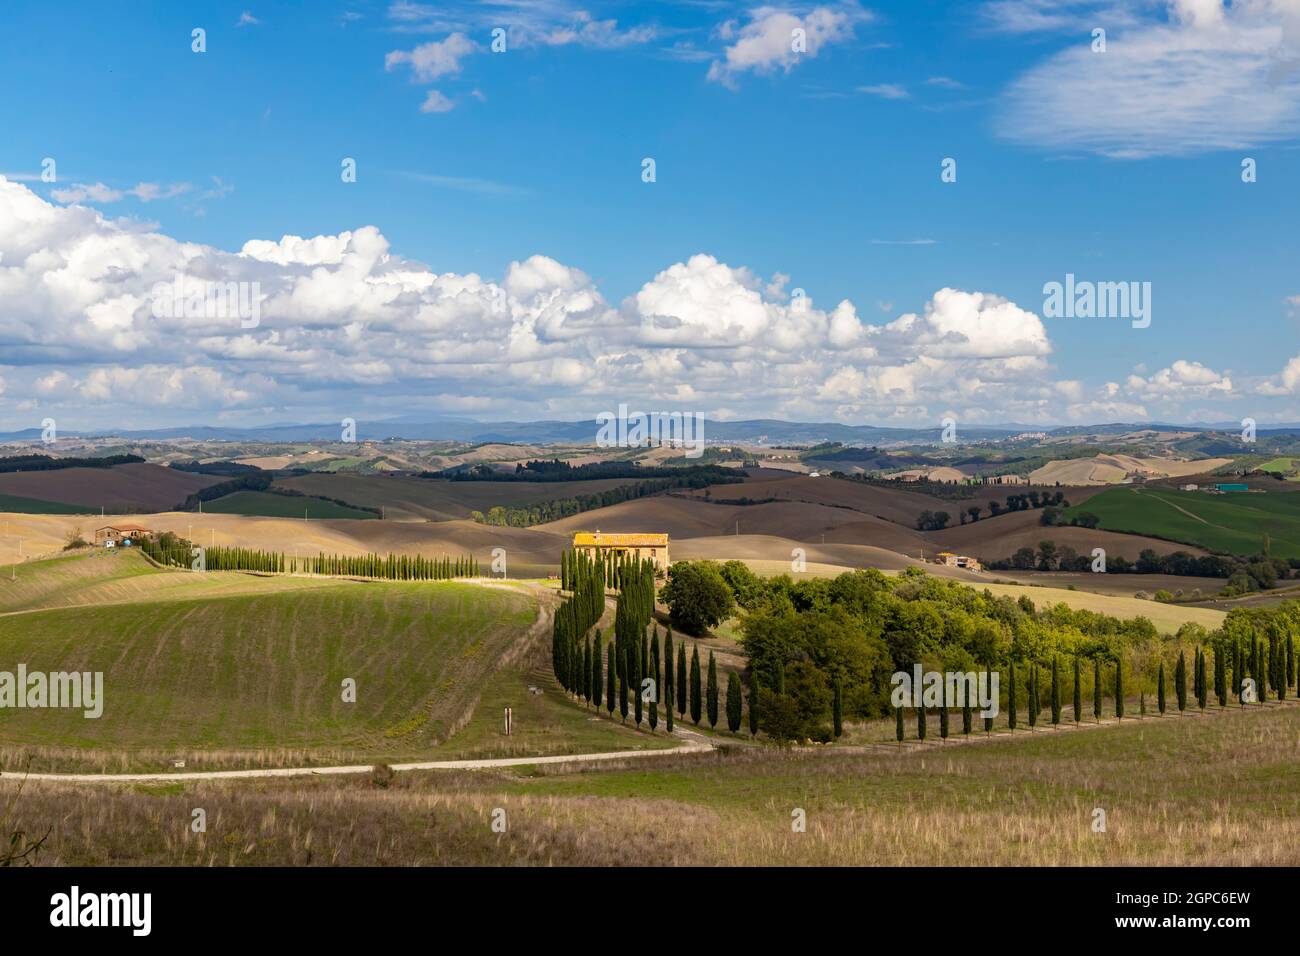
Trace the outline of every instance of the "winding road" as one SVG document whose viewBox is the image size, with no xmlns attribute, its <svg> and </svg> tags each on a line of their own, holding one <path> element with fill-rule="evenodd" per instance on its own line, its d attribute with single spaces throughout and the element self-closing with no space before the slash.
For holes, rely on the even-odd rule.
<svg viewBox="0 0 1300 956">
<path fill-rule="evenodd" d="M 318 775 L 369 774 L 375 767 L 368 764 L 318 767 L 304 767 L 214 771 L 108 774 L 48 773 L 0 773 L 0 780 L 84 783 L 146 783 L 288 777 Z M 686 741 L 682 746 L 652 750 L 630 750 L 564 755 L 432 761 L 392 764 L 391 769 L 397 772 L 427 770 L 467 770 L 548 764 L 607 761 L 708 752 L 716 748 L 704 736 L 683 730 L 674 730 L 675 734 Z"/>
</svg>

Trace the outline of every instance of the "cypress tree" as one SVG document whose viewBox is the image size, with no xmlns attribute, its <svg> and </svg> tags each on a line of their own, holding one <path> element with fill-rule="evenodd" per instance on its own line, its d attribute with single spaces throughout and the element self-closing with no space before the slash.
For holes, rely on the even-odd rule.
<svg viewBox="0 0 1300 956">
<path fill-rule="evenodd" d="M 1028 720 L 1031 730 L 1035 728 L 1040 708 L 1038 693 L 1038 667 L 1036 663 L 1032 663 L 1028 683 Z"/>
<path fill-rule="evenodd" d="M 1227 681 L 1225 661 L 1225 656 L 1221 642 L 1215 646 L 1215 663 L 1214 667 L 1215 679 L 1215 693 L 1221 708 L 1227 705 Z"/>
<path fill-rule="evenodd" d="M 591 657 L 592 653 L 589 641 L 584 640 L 580 662 L 578 678 L 580 686 L 579 695 L 585 703 L 590 701 L 591 681 L 590 677 L 591 669 Z"/>
<path fill-rule="evenodd" d="M 1177 705 L 1180 712 L 1185 711 L 1187 691 L 1186 682 L 1186 670 L 1185 653 L 1181 649 L 1175 672 L 1175 692 Z"/>
<path fill-rule="evenodd" d="M 759 693 L 757 679 L 757 669 L 751 661 L 749 677 L 748 712 L 748 725 L 751 736 L 756 736 L 759 725 Z"/>
<path fill-rule="evenodd" d="M 1208 698 L 1208 664 L 1204 648 L 1197 648 L 1197 688 L 1196 695 L 1199 705 L 1203 708 L 1204 704 L 1199 702 Z"/>
<path fill-rule="evenodd" d="M 1051 698 L 1050 702 L 1052 717 L 1053 726 L 1059 726 L 1061 714 L 1061 701 L 1058 658 L 1054 655 L 1052 660 L 1051 677 Z"/>
<path fill-rule="evenodd" d="M 719 688 L 714 653 L 710 649 L 707 676 L 706 696 L 707 714 L 712 729 L 716 727 L 719 714 Z"/>
<path fill-rule="evenodd" d="M 1208 693 L 1205 652 L 1201 651 L 1198 655 L 1198 695 L 1197 700 L 1199 709 L 1203 711 L 1207 705 Z"/>
<path fill-rule="evenodd" d="M 1008 709 L 1008 722 L 1011 732 L 1016 729 L 1018 716 L 1017 711 L 1017 698 L 1016 677 L 1014 661 L 1009 661 Z"/>
<path fill-rule="evenodd" d="M 622 720 L 625 724 L 629 711 L 628 686 L 628 676 L 626 666 L 619 671 L 618 678 L 619 708 Z"/>
<path fill-rule="evenodd" d="M 698 645 L 693 645 L 690 674 L 690 708 L 691 718 L 695 725 L 699 725 L 702 714 L 701 683 L 701 675 L 698 651 Z"/>
<path fill-rule="evenodd" d="M 1094 720 L 1099 723 L 1102 710 L 1102 696 L 1101 681 L 1100 658 L 1094 658 L 1093 704 Z"/>
<path fill-rule="evenodd" d="M 1165 715 L 1167 703 L 1166 700 L 1165 676 L 1164 664 L 1162 660 L 1159 665 L 1158 674 L 1158 686 L 1157 690 L 1158 698 L 1158 709 L 1161 716 Z"/>
<path fill-rule="evenodd" d="M 676 672 L 676 698 L 679 717 L 684 717 L 688 701 L 687 680 L 687 662 L 684 640 L 678 647 L 678 654 Z"/>
<path fill-rule="evenodd" d="M 1270 643 L 1273 648 L 1273 663 L 1274 685 L 1279 701 L 1285 699 L 1285 691 L 1287 683 L 1285 668 L 1285 651 L 1282 642 L 1271 638 Z"/>
<path fill-rule="evenodd" d="M 964 694 L 964 702 L 962 710 L 962 722 L 963 726 L 962 733 L 967 736 L 971 733 L 972 725 L 972 717 L 973 717 L 969 694 Z"/>
<path fill-rule="evenodd" d="M 1124 695 L 1122 665 L 1122 659 L 1117 656 L 1116 661 L 1115 692 L 1115 710 L 1117 719 L 1122 720 L 1124 713 Z"/>
<path fill-rule="evenodd" d="M 843 728 L 843 702 L 842 685 L 840 681 L 836 680 L 833 686 L 833 701 L 832 706 L 833 728 L 834 735 L 837 739 L 842 736 Z"/>
<path fill-rule="evenodd" d="M 616 706 L 616 699 L 617 667 L 615 657 L 616 645 L 612 641 L 607 648 L 606 698 L 607 710 L 611 718 Z"/>
<path fill-rule="evenodd" d="M 650 645 L 650 658 L 651 676 L 653 681 L 651 699 L 649 703 L 649 723 L 652 734 L 658 726 L 658 720 L 659 673 L 660 669 L 658 636 L 656 631 Z"/>
<path fill-rule="evenodd" d="M 1234 641 L 1233 654 L 1232 676 L 1233 682 L 1233 692 L 1238 696 L 1239 704 L 1245 705 L 1241 699 L 1242 685 L 1242 650 L 1240 641 Z"/>
<path fill-rule="evenodd" d="M 904 716 L 902 707 L 895 707 L 896 727 L 895 725 L 896 739 L 900 745 L 904 738 Z"/>
<path fill-rule="evenodd" d="M 1295 658 L 1293 636 L 1288 632 L 1286 643 L 1286 665 L 1287 683 L 1291 685 L 1297 685 L 1300 694 L 1300 687 L 1297 683 Z"/>
<path fill-rule="evenodd" d="M 939 717 L 940 735 L 942 740 L 946 741 L 949 731 L 949 716 L 948 701 L 945 699 L 941 701 L 939 709 Z"/>
<path fill-rule="evenodd" d="M 666 728 L 667 734 L 672 734 L 674 730 L 674 688 L 671 682 L 665 682 L 664 686 L 665 696 L 664 706 Z"/>
<path fill-rule="evenodd" d="M 926 710 L 924 706 L 916 707 L 917 723 L 917 729 L 918 739 L 922 741 L 926 739 Z"/>
<path fill-rule="evenodd" d="M 1262 642 L 1256 643 L 1255 660 L 1255 671 L 1257 702 L 1262 706 L 1266 699 L 1267 695 L 1267 687 L 1265 677 L 1264 652 Z"/>
<path fill-rule="evenodd" d="M 742 695 L 740 679 L 734 671 L 729 672 L 726 691 L 726 711 L 727 723 L 729 731 L 734 734 L 738 732 L 742 724 Z"/>
<path fill-rule="evenodd" d="M 669 729 L 671 730 L 671 718 L 672 703 L 674 699 L 674 651 L 671 625 L 667 625 L 663 648 L 663 693 Z"/>
<path fill-rule="evenodd" d="M 1081 677 L 1080 657 L 1076 654 L 1073 661 L 1073 718 L 1075 723 L 1079 723 L 1082 710 Z"/>
<path fill-rule="evenodd" d="M 642 656 L 642 640 L 634 638 L 630 643 L 629 650 L 630 654 L 629 663 L 630 672 L 629 681 L 633 696 L 633 707 L 635 723 L 639 726 L 644 718 L 644 693 L 642 685 L 642 680 L 644 676 L 644 662 Z"/>
<path fill-rule="evenodd" d="M 602 668 L 604 656 L 602 634 L 598 627 L 595 632 L 591 664 L 591 700 L 599 711 L 603 696 L 603 689 Z"/>
</svg>

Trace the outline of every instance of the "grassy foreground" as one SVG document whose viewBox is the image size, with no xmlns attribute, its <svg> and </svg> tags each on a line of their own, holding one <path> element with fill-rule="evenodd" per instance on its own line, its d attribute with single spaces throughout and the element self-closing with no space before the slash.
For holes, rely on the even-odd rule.
<svg viewBox="0 0 1300 956">
<path fill-rule="evenodd" d="M 1294 865 L 1300 862 L 1300 707 L 1268 706 L 1212 716 L 1125 721 L 1123 726 L 974 745 L 850 754 L 745 748 L 699 756 L 668 757 L 636 765 L 399 775 L 387 783 L 367 777 L 115 788 L 30 782 L 16 805 L 12 825 L 32 834 L 54 828 L 38 864 L 309 865 L 347 864 L 718 865 Z M 207 833 L 189 829 L 194 807 L 206 810 Z M 791 829 L 795 809 L 806 812 L 806 832 Z M 1093 831 L 1096 807 L 1106 811 L 1106 832 Z M 506 832 L 492 831 L 493 812 L 505 811 Z"/>
</svg>

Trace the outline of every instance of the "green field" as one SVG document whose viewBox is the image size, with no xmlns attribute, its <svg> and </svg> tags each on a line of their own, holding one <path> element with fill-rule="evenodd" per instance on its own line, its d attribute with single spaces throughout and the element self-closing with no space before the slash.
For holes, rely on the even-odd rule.
<svg viewBox="0 0 1300 956">
<path fill-rule="evenodd" d="M 76 505 L 6 494 L 0 494 L 0 511 L 5 512 L 33 514 L 99 514 L 99 508 L 83 505 Z"/>
<path fill-rule="evenodd" d="M 90 605 L 101 606 L 139 601 L 176 600 L 195 600 L 251 593 L 269 594 L 285 590 L 310 589 L 338 585 L 338 580 L 312 577 L 265 577 L 233 572 L 211 572 L 200 574 L 157 567 L 136 549 L 98 549 L 89 554 L 73 555 L 0 567 L 0 616 L 12 612 Z"/>
<path fill-rule="evenodd" d="M 557 692 L 550 670 L 547 627 L 538 627 L 537 602 L 554 598 L 526 585 L 503 587 L 454 582 L 361 582 L 320 577 L 163 569 L 138 552 L 98 551 L 9 566 L 0 577 L 0 670 L 104 672 L 104 714 L 95 720 L 69 709 L 0 709 L 0 768 L 61 771 L 165 770 L 179 756 L 193 769 L 572 753 L 670 746 L 670 739 L 601 719 Z M 515 709 L 515 734 L 507 739 L 500 731 L 505 706 Z M 347 676 L 357 681 L 356 703 L 343 702 L 340 683 Z"/>
<path fill-rule="evenodd" d="M 212 501 L 203 502 L 204 512 L 223 514 L 234 514 L 250 516 L 299 518 L 304 516 L 316 519 L 371 519 L 379 517 L 370 512 L 348 507 L 325 499 L 306 496 L 292 496 L 259 491 L 238 491 Z"/>
<path fill-rule="evenodd" d="M 1287 457 L 1279 457 L 1255 466 L 1260 470 L 1285 476 L 1293 475 L 1300 468 L 1300 464 L 1296 459 Z"/>
<path fill-rule="evenodd" d="M 1123 487 L 1104 491 L 1092 497 L 1086 503 L 1065 510 L 1066 519 L 1087 512 L 1098 515 L 1101 529 L 1151 536 L 1198 546 L 1211 551 L 1251 556 L 1262 551 L 1267 535 L 1271 555 L 1284 558 L 1300 557 L 1300 497 L 1290 492 L 1250 492 L 1215 494 L 1146 488 Z"/>
<path fill-rule="evenodd" d="M 79 709 L 0 709 L 0 742 L 12 745 L 134 750 L 333 748 L 363 752 L 418 753 L 447 736 L 454 724 L 466 718 L 486 676 L 535 619 L 532 603 L 523 593 L 459 583 L 370 584 L 347 582 L 324 587 L 213 597 L 196 601 L 148 601 L 11 614 L 0 620 L 0 658 L 6 671 L 23 662 L 29 671 L 103 671 L 104 707 L 99 719 L 85 719 Z M 340 686 L 345 677 L 356 681 L 356 703 L 343 702 Z"/>
</svg>

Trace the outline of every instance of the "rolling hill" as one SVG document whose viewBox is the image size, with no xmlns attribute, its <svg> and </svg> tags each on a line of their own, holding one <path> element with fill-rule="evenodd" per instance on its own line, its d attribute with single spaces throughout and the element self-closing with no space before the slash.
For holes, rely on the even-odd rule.
<svg viewBox="0 0 1300 956">
<path fill-rule="evenodd" d="M 114 514 L 163 511 L 174 507 L 195 491 L 224 480 L 219 477 L 192 473 L 148 463 L 131 463 L 105 468 L 72 468 L 55 470 L 0 473 L 0 494 L 13 495 L 78 506 L 87 511 Z"/>
<path fill-rule="evenodd" d="M 1044 526 L 1040 524 L 1041 510 L 1031 510 L 1011 513 L 932 533 L 927 536 L 933 547 L 973 555 L 987 561 L 1009 557 L 1021 547 L 1037 548 L 1040 541 L 1051 540 L 1061 547 L 1070 546 L 1083 555 L 1098 547 L 1104 548 L 1109 556 L 1121 556 L 1134 561 L 1142 550 L 1151 549 L 1162 555 L 1180 550 L 1203 555 L 1203 548 L 1173 541 L 1116 531 L 1065 526 Z M 1070 512 L 1094 511 L 1090 503 Z"/>
<path fill-rule="evenodd" d="M 378 515 L 322 498 L 305 495 L 287 495 L 261 491 L 244 490 L 232 493 L 204 503 L 204 513 L 245 515 L 252 516 L 321 519 L 329 518 L 366 520 L 378 518 Z"/>
<path fill-rule="evenodd" d="M 599 479 L 564 482 L 527 482 L 455 481 L 406 477 L 319 473 L 279 479 L 275 485 L 314 495 L 342 500 L 361 506 L 384 509 L 386 519 L 443 521 L 469 518 L 472 511 L 486 512 L 494 506 L 520 507 L 607 490 L 631 483 L 636 479 Z"/>
<path fill-rule="evenodd" d="M 258 578 L 242 575 L 254 588 L 241 594 L 204 595 L 202 600 L 170 600 L 160 594 L 126 603 L 69 607 L 7 614 L 0 629 L 0 656 L 25 663 L 28 672 L 72 670 L 103 673 L 103 714 L 87 720 L 81 710 L 8 708 L 0 712 L 0 743 L 80 749 L 147 750 L 301 748 L 412 752 L 442 740 L 468 716 L 486 678 L 535 622 L 535 604 L 523 591 L 458 582 L 392 583 L 330 582 L 329 586 L 285 589 L 257 587 Z M 153 577 L 193 582 L 207 575 L 162 571 Z M 345 677 L 356 681 L 356 703 L 344 701 L 341 689 Z"/>
<path fill-rule="evenodd" d="M 1157 478 L 1180 477 L 1204 474 L 1231 463 L 1232 458 L 1212 458 L 1197 460 L 1184 460 L 1114 454 L 1101 454 L 1090 458 L 1068 459 L 1053 461 L 1031 473 L 1030 478 L 1036 483 L 1048 485 L 1058 484 L 1074 486 L 1119 484 L 1129 474 L 1135 472 Z"/>
<path fill-rule="evenodd" d="M 1252 492 L 1213 494 L 1147 487 L 1111 489 L 1089 500 L 1085 508 L 1069 508 L 1066 513 L 1069 518 L 1084 510 L 1099 516 L 1101 529 L 1149 535 L 1194 545 L 1212 551 L 1248 556 L 1264 551 L 1266 536 L 1272 556 L 1287 558 L 1300 558 L 1300 497 L 1293 493 Z"/>
</svg>

